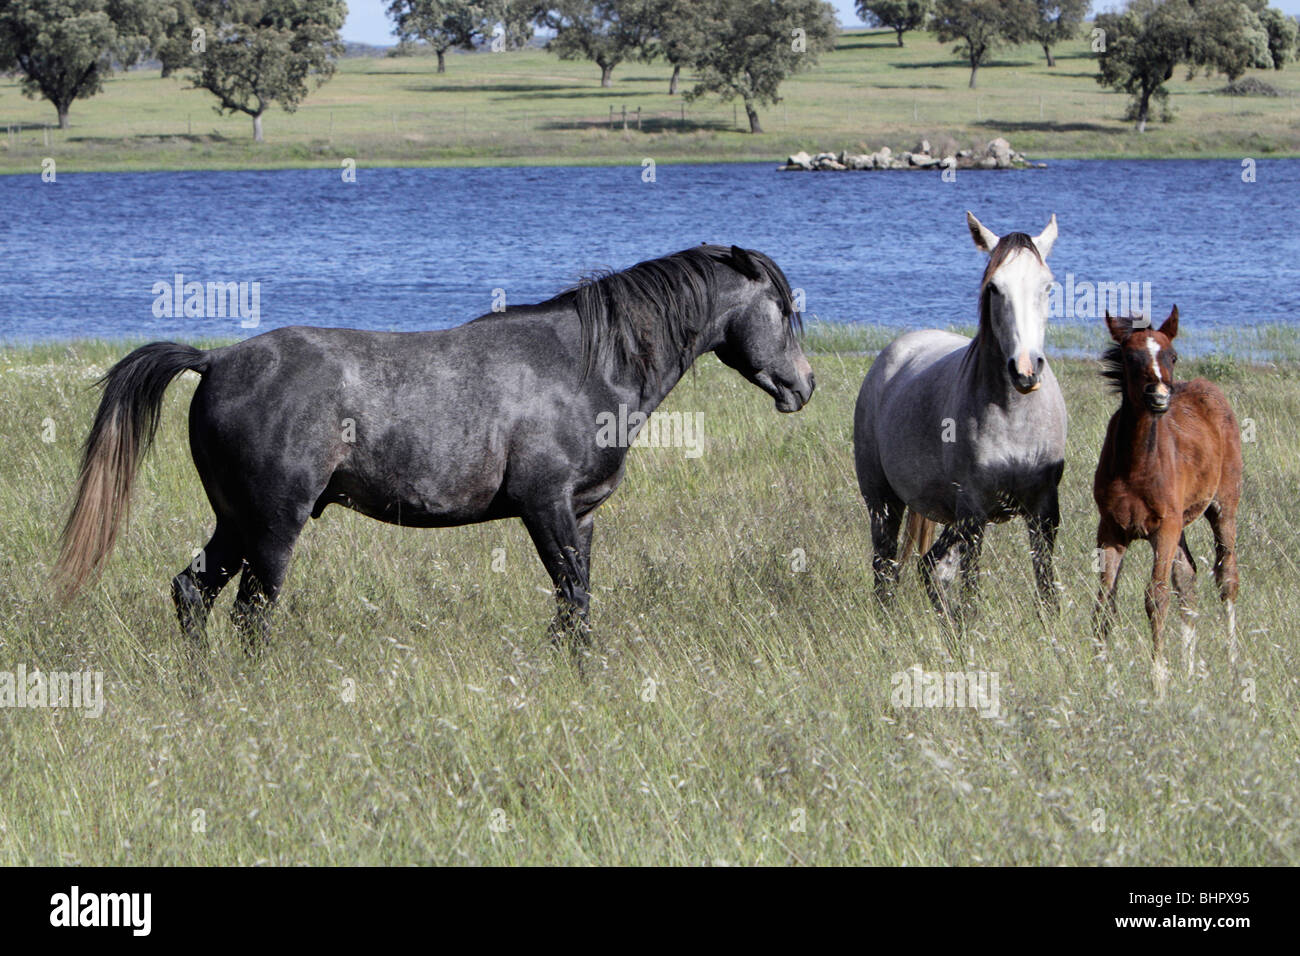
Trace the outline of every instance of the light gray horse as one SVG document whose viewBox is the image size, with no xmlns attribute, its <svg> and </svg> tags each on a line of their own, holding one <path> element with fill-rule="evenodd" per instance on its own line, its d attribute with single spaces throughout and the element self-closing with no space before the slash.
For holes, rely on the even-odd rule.
<svg viewBox="0 0 1300 956">
<path fill-rule="evenodd" d="M 939 330 L 914 331 L 897 338 L 878 357 L 863 382 L 854 412 L 854 453 L 859 486 L 870 513 L 876 593 L 883 603 L 891 600 L 901 565 L 896 559 L 900 526 L 906 509 L 910 509 L 909 540 L 932 538 L 934 522 L 947 527 L 920 560 L 927 591 L 936 608 L 956 622 L 974 597 L 984 526 L 1020 515 L 1026 517 L 1039 596 L 1053 612 L 1057 604 L 1051 557 L 1059 519 L 1058 486 L 1064 467 L 1066 412 L 1061 392 L 1043 353 L 1051 272 L 1044 262 L 1058 234 L 1055 215 L 1038 238 L 1017 232 L 999 238 L 968 212 L 967 223 L 976 246 L 990 255 L 980 287 L 978 332 L 973 339 Z M 962 599 L 951 593 L 960 567 Z"/>
</svg>

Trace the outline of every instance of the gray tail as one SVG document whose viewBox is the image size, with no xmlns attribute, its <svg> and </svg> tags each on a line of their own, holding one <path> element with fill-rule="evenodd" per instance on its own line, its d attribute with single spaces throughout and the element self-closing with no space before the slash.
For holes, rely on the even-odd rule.
<svg viewBox="0 0 1300 956">
<path fill-rule="evenodd" d="M 202 373 L 209 367 L 209 354 L 184 344 L 161 342 L 141 346 L 118 362 L 98 383 L 104 389 L 95 420 L 84 447 L 75 500 L 60 539 L 60 551 L 52 578 L 58 596 L 66 602 L 100 573 L 129 517 L 130 497 L 137 468 L 158 427 L 165 390 L 174 377 L 186 369 Z"/>
</svg>

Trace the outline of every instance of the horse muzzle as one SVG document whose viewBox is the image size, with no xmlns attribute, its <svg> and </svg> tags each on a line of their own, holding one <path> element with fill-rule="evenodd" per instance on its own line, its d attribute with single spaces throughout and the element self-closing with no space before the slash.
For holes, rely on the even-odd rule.
<svg viewBox="0 0 1300 956">
<path fill-rule="evenodd" d="M 1008 371 L 1011 382 L 1018 392 L 1022 394 L 1027 394 L 1038 389 L 1042 381 L 1043 358 L 1039 358 L 1033 371 L 1026 373 L 1021 366 L 1029 366 L 1028 362 L 1013 359 L 1008 362 Z"/>
<path fill-rule="evenodd" d="M 1157 415 L 1161 415 L 1168 411 L 1170 405 L 1171 393 L 1167 390 L 1157 391 L 1155 387 L 1148 387 L 1144 392 L 1144 401 L 1149 411 Z"/>
</svg>

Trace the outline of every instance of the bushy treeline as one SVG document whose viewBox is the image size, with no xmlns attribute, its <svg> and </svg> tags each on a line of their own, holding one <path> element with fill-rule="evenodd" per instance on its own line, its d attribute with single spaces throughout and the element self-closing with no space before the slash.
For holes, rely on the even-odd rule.
<svg viewBox="0 0 1300 956">
<path fill-rule="evenodd" d="M 161 62 L 163 75 L 180 74 L 215 97 L 217 111 L 249 115 L 257 141 L 262 139 L 262 116 L 272 104 L 293 111 L 314 87 L 328 80 L 343 49 L 339 33 L 347 12 L 345 0 L 0 0 L 0 69 L 18 72 L 24 93 L 50 101 L 65 129 L 73 102 L 100 92 L 106 77 L 151 56 Z M 787 76 L 815 65 L 818 53 L 833 49 L 839 29 L 833 7 L 822 0 L 441 0 L 390 0 L 388 11 L 401 52 L 423 44 L 436 54 L 440 74 L 450 50 L 487 48 L 499 52 L 521 48 L 539 36 L 557 57 L 593 62 L 605 87 L 622 62 L 662 60 L 672 67 L 668 91 L 676 95 L 683 72 L 692 78 L 682 95 L 689 100 L 710 95 L 743 102 L 752 132 L 762 132 L 757 108 L 779 102 L 779 88 Z M 1155 106 L 1168 116 L 1166 83 L 1178 68 L 1223 72 L 1232 81 L 1251 68 L 1280 69 L 1298 54 L 1297 22 L 1261 0 L 1129 0 L 1120 12 L 1098 14 L 1089 31 L 1100 83 L 1131 95 L 1128 117 L 1143 131 Z M 900 47 L 907 32 L 928 29 L 969 63 L 972 89 L 980 70 L 1001 47 L 1035 43 L 1054 66 L 1054 48 L 1084 31 L 1091 0 L 857 0 L 857 12 L 869 24 L 893 29 Z"/>
</svg>

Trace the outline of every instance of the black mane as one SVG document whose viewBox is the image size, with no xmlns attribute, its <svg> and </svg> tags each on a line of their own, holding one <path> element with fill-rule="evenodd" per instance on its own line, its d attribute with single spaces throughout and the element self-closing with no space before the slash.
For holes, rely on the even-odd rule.
<svg viewBox="0 0 1300 956">
<path fill-rule="evenodd" d="M 1112 343 L 1104 349 L 1100 361 L 1100 375 L 1107 381 L 1109 389 L 1113 392 L 1123 394 L 1125 379 L 1123 348 L 1118 343 Z"/>
<path fill-rule="evenodd" d="M 610 362 L 648 374 L 666 358 L 675 359 L 679 370 L 690 363 L 701 319 L 716 312 L 720 266 L 739 269 L 729 247 L 703 244 L 656 259 L 644 261 L 621 271 L 605 270 L 586 277 L 551 301 L 568 301 L 576 310 L 581 325 L 584 377 L 596 366 L 607 367 Z M 767 255 L 751 250 L 747 253 L 777 292 L 791 339 L 801 332 L 801 323 L 789 284 L 781 270 Z"/>
</svg>

